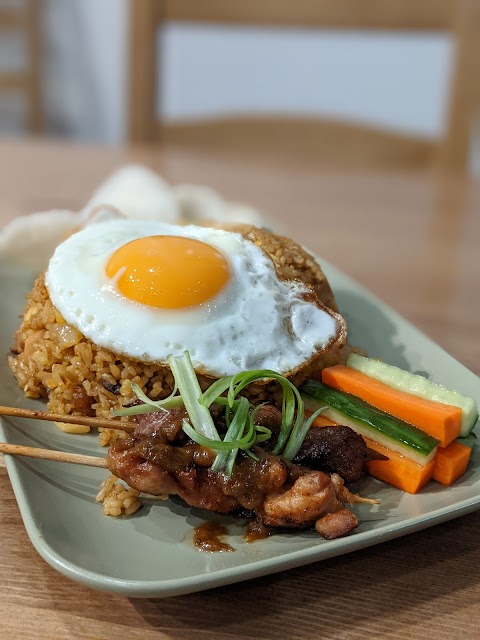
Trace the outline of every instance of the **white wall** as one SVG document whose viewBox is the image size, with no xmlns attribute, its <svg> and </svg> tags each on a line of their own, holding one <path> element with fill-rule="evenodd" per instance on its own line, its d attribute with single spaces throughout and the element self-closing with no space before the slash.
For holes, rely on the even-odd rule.
<svg viewBox="0 0 480 640">
<path fill-rule="evenodd" d="M 159 91 L 159 102 L 165 117 L 170 120 L 185 119 L 216 114 L 253 112 L 331 116 L 434 137 L 443 129 L 449 74 L 453 51 L 452 43 L 446 34 L 421 34 L 278 29 L 273 30 L 185 25 L 170 25 L 159 38 L 160 50 L 164 54 L 162 86 Z"/>
</svg>

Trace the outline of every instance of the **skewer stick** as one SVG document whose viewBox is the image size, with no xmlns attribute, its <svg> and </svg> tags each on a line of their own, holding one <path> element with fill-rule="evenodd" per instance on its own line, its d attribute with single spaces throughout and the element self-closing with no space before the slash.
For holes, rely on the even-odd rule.
<svg viewBox="0 0 480 640">
<path fill-rule="evenodd" d="M 136 427 L 132 424 L 110 419 L 98 418 L 94 417 L 65 415 L 28 409 L 0 406 L 0 415 L 24 418 L 28 418 L 41 420 L 84 425 L 99 428 L 104 428 L 117 429 L 132 432 Z"/>
<path fill-rule="evenodd" d="M 107 468 L 106 459 L 99 457 L 65 452 L 12 444 L 0 443 L 0 453 L 30 457 L 77 464 L 95 467 Z"/>
</svg>

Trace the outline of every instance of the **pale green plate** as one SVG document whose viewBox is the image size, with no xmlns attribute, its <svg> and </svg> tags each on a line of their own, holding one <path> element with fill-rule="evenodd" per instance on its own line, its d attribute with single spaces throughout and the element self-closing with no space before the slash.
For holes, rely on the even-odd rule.
<svg viewBox="0 0 480 640">
<path fill-rule="evenodd" d="M 283 534 L 248 545 L 243 539 L 241 526 L 233 520 L 188 507 L 178 501 L 151 501 L 134 516 L 126 518 L 106 518 L 95 498 L 100 483 L 107 475 L 106 471 L 66 464 L 6 456 L 6 464 L 26 528 L 34 546 L 43 558 L 61 573 L 90 587 L 137 597 L 170 596 L 202 590 L 256 577 L 343 554 L 385 541 L 473 511 L 480 506 L 480 454 L 476 451 L 465 476 L 449 489 L 432 482 L 418 496 L 407 495 L 372 479 L 363 480 L 356 488 L 363 494 L 380 498 L 381 506 L 356 508 L 361 524 L 350 536 L 326 542 L 313 532 Z M 433 379 L 480 399 L 480 380 L 381 302 L 335 269 L 330 267 L 326 269 L 341 309 L 349 322 L 350 341 L 367 349 L 371 355 L 410 370 L 425 372 Z M 0 341 L 1 363 L 0 404 L 38 408 L 42 403 L 26 400 L 14 380 L 6 363 L 6 358 L 23 304 L 24 295 L 31 286 L 34 274 L 20 266 L 7 266 L 0 262 L 0 298 L 2 302 Z M 12 443 L 104 456 L 95 435 L 67 435 L 48 423 L 5 419 L 0 425 L 0 439 Z M 212 554 L 195 551 L 191 541 L 191 530 L 203 520 L 214 518 L 228 523 L 234 553 Z"/>
</svg>

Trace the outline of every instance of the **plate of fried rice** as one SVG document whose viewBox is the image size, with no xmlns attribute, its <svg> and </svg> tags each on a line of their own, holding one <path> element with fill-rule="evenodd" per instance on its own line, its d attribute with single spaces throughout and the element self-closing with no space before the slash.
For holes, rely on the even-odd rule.
<svg viewBox="0 0 480 640">
<path fill-rule="evenodd" d="M 59 572 L 90 587 L 134 597 L 166 597 L 207 589 L 265 575 L 358 550 L 454 518 L 480 507 L 480 454 L 474 450 L 468 472 L 449 489 L 431 482 L 418 495 L 409 495 L 369 477 L 362 478 L 354 487 L 360 494 L 378 499 L 381 504 L 359 504 L 352 507 L 360 523 L 353 533 L 335 540 L 323 540 L 313 531 L 292 531 L 248 543 L 240 520 L 191 507 L 176 498 L 161 499 L 142 495 L 111 477 L 107 470 L 34 459 L 5 457 L 5 461 L 28 535 L 40 555 Z M 93 407 L 98 416 L 108 416 L 113 398 L 131 401 L 131 379 L 142 381 L 153 397 L 172 387 L 168 371 L 159 372 L 152 363 L 125 358 L 88 340 L 75 329 L 45 335 L 45 325 L 55 326 L 57 311 L 49 298 L 28 246 L 17 252 L 12 249 L 12 234 L 8 243 L 0 244 L 0 294 L 2 298 L 0 404 L 45 410 L 45 386 L 50 390 L 49 409 L 62 414 Z M 333 292 L 339 310 L 347 322 L 349 341 L 376 357 L 407 370 L 425 372 L 433 379 L 480 400 L 480 380 L 380 300 L 332 266 L 321 260 L 322 270 Z M 67 432 L 52 424 L 4 417 L 0 423 L 0 438 L 5 442 L 104 457 L 104 447 L 121 435 L 108 431 L 96 433 Z M 235 551 L 231 553 L 209 553 L 197 550 L 192 543 L 193 529 L 207 520 L 219 522 L 228 528 L 227 542 Z M 28 358 L 19 359 L 13 367 L 16 380 L 8 363 L 15 334 Z M 22 336 L 18 336 L 19 318 L 25 310 Z M 66 232 L 75 218 L 63 215 Z M 293 259 L 284 261 L 285 269 L 295 267 Z M 71 355 L 63 361 L 59 354 L 62 349 Z M 68 349 L 77 344 L 74 359 Z M 42 345 L 37 340 L 42 325 Z M 315 264 L 309 268 L 319 276 Z"/>
</svg>

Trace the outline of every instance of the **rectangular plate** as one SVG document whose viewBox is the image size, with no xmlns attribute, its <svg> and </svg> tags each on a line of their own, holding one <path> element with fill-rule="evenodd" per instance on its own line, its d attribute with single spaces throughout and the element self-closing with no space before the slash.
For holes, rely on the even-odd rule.
<svg viewBox="0 0 480 640">
<path fill-rule="evenodd" d="M 242 527 L 232 519 L 191 508 L 176 500 L 161 501 L 147 500 L 145 506 L 131 518 L 106 518 L 95 499 L 100 482 L 108 475 L 106 471 L 66 464 L 6 456 L 6 464 L 27 531 L 38 553 L 60 573 L 91 587 L 134 597 L 161 597 L 183 594 L 257 577 L 358 550 L 460 516 L 480 507 L 480 453 L 474 449 L 473 458 L 464 477 L 448 489 L 432 481 L 419 495 L 409 495 L 367 477 L 354 488 L 364 495 L 381 499 L 380 506 L 359 505 L 355 510 L 361 523 L 352 534 L 337 540 L 325 541 L 314 532 L 281 534 L 248 545 L 242 537 Z M 426 373 L 431 379 L 457 389 L 480 400 L 480 382 L 478 378 L 384 304 L 337 270 L 322 261 L 342 312 L 348 321 L 350 342 L 366 348 L 370 355 L 412 371 Z M 32 285 L 34 274 L 26 268 L 8 266 L 0 260 L 0 294 L 2 313 L 0 328 L 1 373 L 0 404 L 44 409 L 41 402 L 25 400 L 6 363 L 6 356 L 24 304 L 24 295 Z M 103 456 L 105 451 L 98 446 L 96 434 L 68 435 L 47 423 L 24 420 L 4 419 L 0 424 L 0 438 L 6 442 Z M 192 529 L 206 519 L 216 519 L 229 525 L 228 542 L 237 550 L 232 553 L 207 553 L 196 551 L 192 544 Z"/>
</svg>

